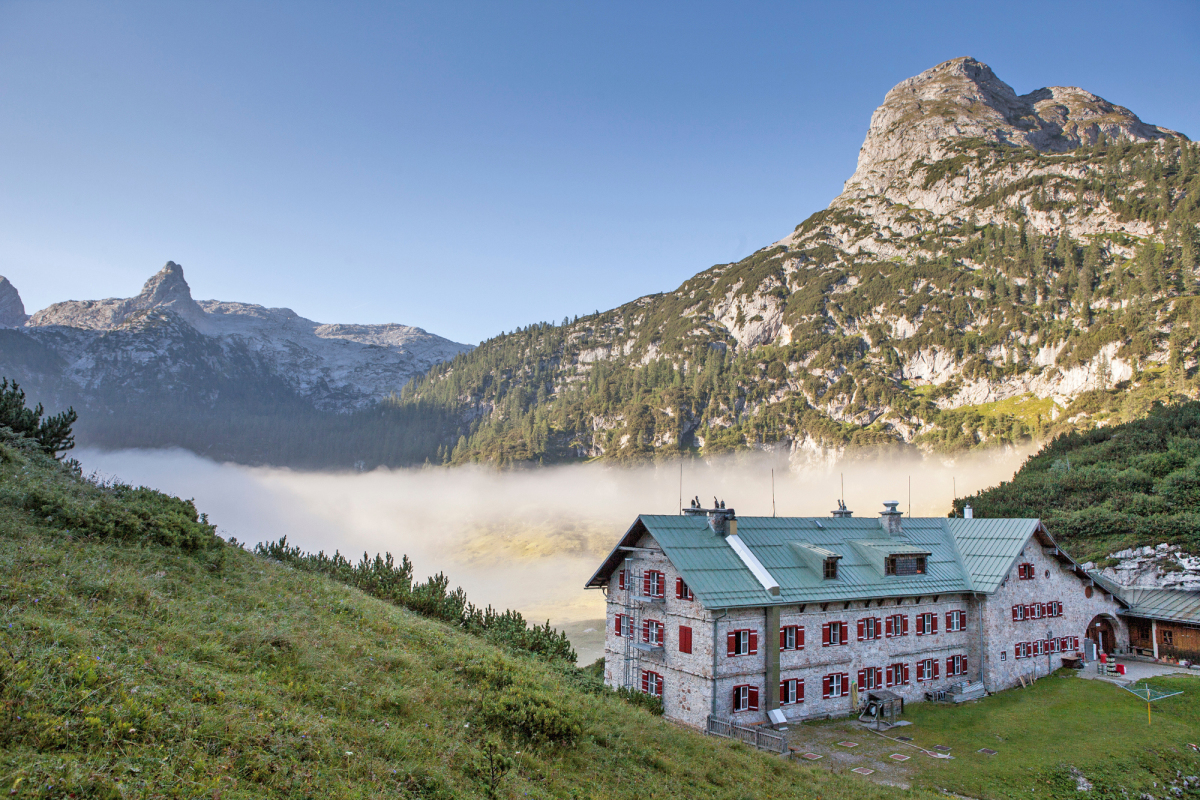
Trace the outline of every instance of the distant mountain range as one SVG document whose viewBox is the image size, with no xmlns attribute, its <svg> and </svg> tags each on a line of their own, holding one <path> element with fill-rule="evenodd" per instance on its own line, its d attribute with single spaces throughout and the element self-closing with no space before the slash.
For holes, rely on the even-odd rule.
<svg viewBox="0 0 1200 800">
<path fill-rule="evenodd" d="M 80 442 L 113 445 L 201 445 L 180 429 L 195 427 L 199 419 L 281 416 L 299 421 L 373 408 L 431 366 L 472 349 L 412 326 L 319 324 L 286 309 L 223 301 L 194 301 L 180 265 L 169 261 L 134 298 L 60 302 L 27 317 L 17 290 L 6 278 L 0 281 L 0 374 L 19 380 L 31 395 L 52 409 L 73 404 L 80 413 Z M 273 461 L 269 443 L 249 459 Z M 177 431 L 162 438 L 159 426 Z"/>
<path fill-rule="evenodd" d="M 535 324 L 470 348 L 403 326 L 322 326 L 280 309 L 192 300 L 177 266 L 170 264 L 133 299 L 57 304 L 27 320 L 13 289 L 0 283 L 0 320 L 21 327 L 0 333 L 0 371 L 25 381 L 48 406 L 85 402 L 108 420 L 83 423 L 81 440 L 114 446 L 178 444 L 236 460 L 318 466 L 465 462 L 542 463 L 587 458 L 630 460 L 755 448 L 778 450 L 797 463 L 826 461 L 859 444 L 950 451 L 998 445 L 1141 417 L 1157 402 L 1198 397 L 1200 148 L 1182 134 L 1141 121 L 1133 112 L 1079 88 L 1051 87 L 1020 95 L 974 58 L 957 58 L 898 84 L 874 114 L 854 172 L 840 196 L 783 238 L 738 262 L 710 267 L 675 289 L 560 325 Z"/>
</svg>

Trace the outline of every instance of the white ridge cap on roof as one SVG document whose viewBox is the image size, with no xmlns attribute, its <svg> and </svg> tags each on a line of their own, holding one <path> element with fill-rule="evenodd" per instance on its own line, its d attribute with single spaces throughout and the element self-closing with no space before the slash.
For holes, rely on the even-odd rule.
<svg viewBox="0 0 1200 800">
<path fill-rule="evenodd" d="M 777 597 L 780 593 L 780 587 L 778 583 L 748 547 L 737 534 L 732 534 L 725 537 L 730 546 L 768 593 Z"/>
</svg>

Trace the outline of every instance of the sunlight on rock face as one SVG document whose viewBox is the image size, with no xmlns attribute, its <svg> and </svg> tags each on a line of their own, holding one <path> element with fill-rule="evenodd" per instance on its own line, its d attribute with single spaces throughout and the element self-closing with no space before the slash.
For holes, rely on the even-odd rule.
<svg viewBox="0 0 1200 800">
<path fill-rule="evenodd" d="M 398 470 L 379 469 L 369 473 L 320 473 L 219 464 L 184 451 L 82 451 L 77 454 L 87 470 L 194 499 L 223 535 L 250 544 L 286 537 L 306 550 L 340 551 L 350 557 L 387 551 L 410 555 L 419 577 L 443 571 L 477 604 L 519 610 L 532 620 L 560 623 L 603 617 L 603 595 L 581 588 L 639 513 L 675 514 L 680 504 L 680 464 L 625 468 L 592 464 L 503 472 L 482 468 Z M 789 472 L 785 462 L 766 453 L 685 463 L 682 475 L 683 504 L 696 494 L 707 507 L 716 495 L 743 516 L 772 514 L 772 468 L 774 472 L 774 508 L 776 515 L 827 515 L 836 505 L 844 475 L 846 504 L 860 517 L 876 516 L 884 500 L 897 500 L 908 509 L 910 475 L 914 516 L 943 516 L 949 511 L 955 488 L 961 496 L 1010 478 L 1030 451 L 1005 449 L 953 459 L 863 452 L 847 457 L 829 470 Z"/>
</svg>

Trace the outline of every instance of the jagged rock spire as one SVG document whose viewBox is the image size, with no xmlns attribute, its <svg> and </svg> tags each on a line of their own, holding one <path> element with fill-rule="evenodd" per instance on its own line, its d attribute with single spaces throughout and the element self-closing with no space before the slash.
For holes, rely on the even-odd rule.
<svg viewBox="0 0 1200 800">
<path fill-rule="evenodd" d="M 16 288 L 10 283 L 6 277 L 0 276 L 0 327 L 18 327 L 24 324 L 27 318 L 22 300 Z"/>
</svg>

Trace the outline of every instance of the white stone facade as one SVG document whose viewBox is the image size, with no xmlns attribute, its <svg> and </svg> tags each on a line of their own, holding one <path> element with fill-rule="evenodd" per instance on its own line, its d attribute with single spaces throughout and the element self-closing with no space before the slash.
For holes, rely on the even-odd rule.
<svg viewBox="0 0 1200 800">
<path fill-rule="evenodd" d="M 1097 586 L 1085 597 L 1086 583 L 1031 537 L 1002 587 L 990 596 L 966 594 L 879 599 L 710 611 L 696 601 L 676 597 L 676 580 L 681 577 L 649 533 L 629 553 L 628 599 L 614 572 L 607 598 L 605 680 L 608 685 L 641 689 L 643 670 L 660 675 L 666 717 L 702 729 L 708 714 L 745 723 L 766 722 L 768 708 L 780 707 L 790 721 L 851 714 L 850 689 L 841 697 L 823 697 L 823 679 L 830 674 L 845 674 L 848 682 L 858 683 L 861 669 L 883 670 L 885 688 L 912 702 L 959 681 L 982 679 L 990 692 L 1018 685 L 1018 675 L 1060 667 L 1062 653 L 1015 659 L 1016 643 L 1045 639 L 1048 628 L 1058 637 L 1085 638 L 1088 624 L 1099 614 L 1109 620 L 1121 641 L 1127 640 L 1116 601 Z M 771 610 L 778 609 L 780 628 L 803 627 L 803 648 L 778 652 L 778 681 L 769 686 Z M 1013 622 L 1011 606 L 1060 602 L 1063 615 Z M 649 569 L 663 574 L 663 599 L 655 602 L 643 602 L 641 577 Z M 664 626 L 662 649 L 639 649 L 633 645 L 643 640 L 642 622 L 651 620 Z M 728 655 L 728 635 L 742 630 L 754 632 L 756 652 Z M 779 681 L 803 680 L 803 701 L 779 706 Z M 849 641 L 839 645 L 823 645 L 822 629 L 827 623 L 845 623 Z M 757 690 L 757 708 L 734 710 L 734 688 L 747 685 Z M 858 622 L 870 618 L 878 620 L 882 629 L 877 639 L 858 640 Z M 629 612 L 635 626 L 632 641 L 617 635 L 616 618 Z M 886 682 L 886 670 L 897 663 L 908 666 L 908 683 Z M 887 618 L 900 614 L 908 620 L 908 633 L 888 635 Z M 931 613 L 937 621 L 936 632 L 919 634 L 917 617 Z M 932 658 L 938 664 L 935 676 L 921 678 L 918 665 Z M 680 652 L 681 626 L 691 630 L 691 653 Z M 954 657 L 965 659 L 965 673 L 950 675 Z M 1019 579 L 1017 565 L 1030 563 L 1034 578 Z M 956 622 L 962 629 L 950 631 L 950 612 L 963 612 Z"/>
</svg>

